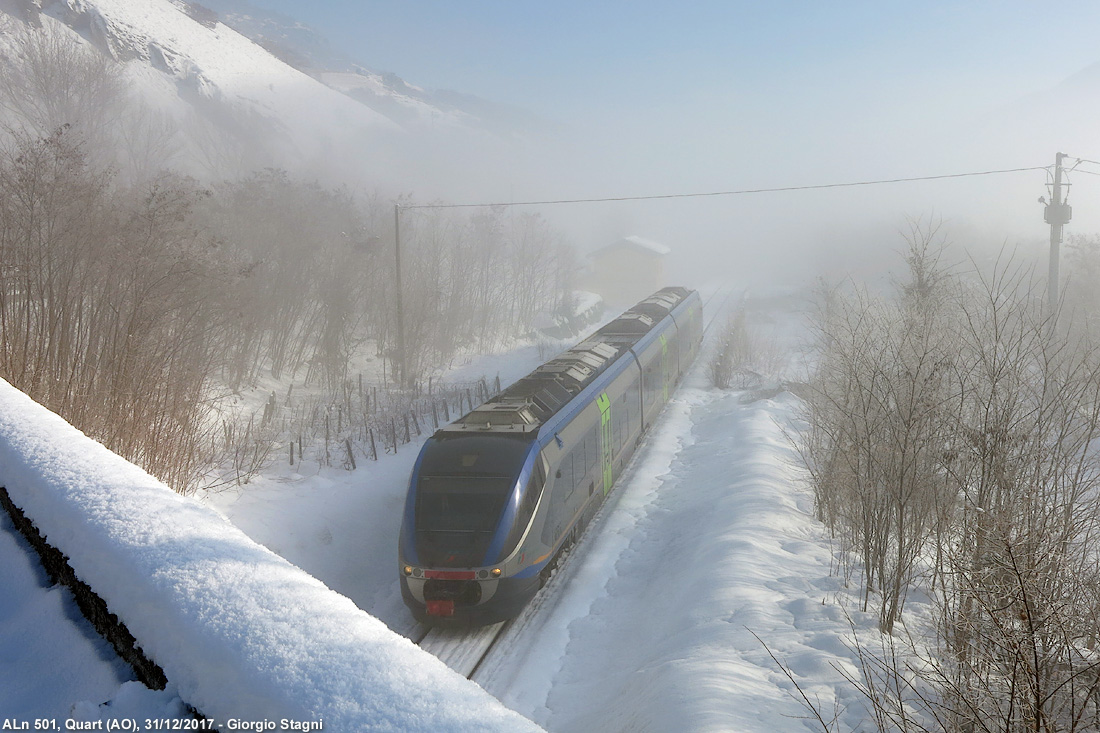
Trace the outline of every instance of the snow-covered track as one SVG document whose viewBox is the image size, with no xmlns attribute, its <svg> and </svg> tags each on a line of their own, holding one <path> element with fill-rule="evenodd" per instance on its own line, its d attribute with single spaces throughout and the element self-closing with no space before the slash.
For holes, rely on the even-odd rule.
<svg viewBox="0 0 1100 733">
<path fill-rule="evenodd" d="M 507 621 L 482 627 L 460 628 L 432 627 L 421 627 L 417 642 L 420 647 L 438 658 L 454 671 L 468 678 L 472 678 L 475 673 L 505 630 L 513 622 Z"/>
<path fill-rule="evenodd" d="M 705 314 L 709 314 L 706 319 L 703 329 L 703 339 L 705 340 L 709 332 L 712 325 L 718 321 L 718 316 L 727 312 L 730 299 L 733 297 L 734 289 L 728 286 L 719 289 L 707 297 L 704 302 L 703 309 Z M 742 291 L 739 299 L 743 302 L 747 296 L 747 291 Z M 715 302 L 719 303 L 717 307 L 712 307 Z"/>
</svg>

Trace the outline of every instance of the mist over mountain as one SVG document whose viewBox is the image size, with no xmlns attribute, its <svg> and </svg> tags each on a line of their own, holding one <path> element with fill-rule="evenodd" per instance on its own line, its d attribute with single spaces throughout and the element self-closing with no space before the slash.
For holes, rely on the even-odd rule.
<svg viewBox="0 0 1100 733">
<path fill-rule="evenodd" d="M 87 100 L 104 124 L 136 128 L 124 139 L 158 137 L 157 144 L 147 143 L 141 168 L 171 167 L 204 179 L 234 177 L 265 167 L 276 167 L 360 186 L 421 192 L 431 196 L 476 189 L 478 177 L 516 157 L 512 147 L 521 145 L 535 118 L 469 95 L 422 90 L 393 74 L 372 71 L 331 48 L 323 37 L 300 23 L 229 0 L 207 4 L 169 0 L 0 0 L 0 51 L 11 98 L 27 100 L 0 111 L 0 119 L 16 128 L 48 107 L 55 111 L 30 125 L 42 136 L 77 119 L 75 110 L 64 111 L 80 93 L 66 87 L 42 60 L 72 44 L 95 53 L 80 62 L 86 65 L 93 57 L 107 63 L 101 75 L 121 75 L 124 100 Z M 50 105 L 29 105 L 29 99 L 44 97 L 55 99 Z M 130 150 L 123 157 L 142 157 Z"/>
<path fill-rule="evenodd" d="M 242 0 L 208 0 L 202 4 L 217 15 L 219 20 L 267 50 L 284 62 L 403 124 L 427 123 L 436 124 L 444 120 L 487 130 L 503 135 L 513 135 L 546 128 L 550 123 L 525 110 L 457 91 L 444 89 L 432 90 L 412 84 L 393 72 L 373 68 L 367 59 L 356 58 L 333 47 L 329 39 L 307 24 L 274 11 L 259 8 Z"/>
</svg>

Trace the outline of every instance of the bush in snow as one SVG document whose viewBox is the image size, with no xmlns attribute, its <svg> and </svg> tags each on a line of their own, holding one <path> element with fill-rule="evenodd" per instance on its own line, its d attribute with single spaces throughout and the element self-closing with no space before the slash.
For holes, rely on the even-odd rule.
<svg viewBox="0 0 1100 733">
<path fill-rule="evenodd" d="M 766 340 L 759 330 L 748 323 L 748 315 L 743 307 L 738 307 L 726 319 L 708 366 L 708 375 L 713 385 L 720 389 L 752 387 L 754 382 L 759 382 L 763 373 L 777 378 L 781 372 L 783 357 L 776 342 Z"/>
<path fill-rule="evenodd" d="M 1055 329 L 1044 309 L 1043 287 L 1013 262 L 998 262 L 992 272 L 953 275 L 941 266 L 933 229 L 917 229 L 909 241 L 909 276 L 892 300 L 857 291 L 824 290 L 816 323 L 820 360 L 808 406 L 810 429 L 806 447 L 819 515 L 862 561 L 865 606 L 877 602 L 882 632 L 892 633 L 912 585 L 932 593 L 938 609 L 934 640 L 911 640 L 909 661 L 867 653 L 864 670 L 871 689 L 890 693 L 873 700 L 885 727 L 911 725 L 910 715 L 948 730 L 1093 730 L 1100 715 L 1100 660 L 1095 651 L 1100 632 L 1100 563 L 1093 540 L 1100 531 L 1100 456 L 1093 445 L 1100 429 L 1100 347 L 1081 330 Z"/>
</svg>

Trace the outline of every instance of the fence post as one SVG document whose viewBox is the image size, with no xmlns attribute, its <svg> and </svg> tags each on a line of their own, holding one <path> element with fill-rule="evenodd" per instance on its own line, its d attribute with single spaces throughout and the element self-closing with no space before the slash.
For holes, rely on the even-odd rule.
<svg viewBox="0 0 1100 733">
<path fill-rule="evenodd" d="M 348 461 L 349 461 L 352 470 L 356 470 L 357 467 L 355 461 L 352 449 L 352 446 L 350 438 L 345 439 L 345 443 L 347 450 Z"/>
<path fill-rule="evenodd" d="M 373 461 L 377 461 L 378 459 L 375 440 L 373 432 L 373 427 L 369 431 L 369 437 L 371 448 L 371 453 Z"/>
</svg>

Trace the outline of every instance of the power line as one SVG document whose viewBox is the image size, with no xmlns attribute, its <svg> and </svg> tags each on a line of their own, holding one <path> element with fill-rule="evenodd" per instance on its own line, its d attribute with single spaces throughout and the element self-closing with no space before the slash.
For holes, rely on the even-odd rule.
<svg viewBox="0 0 1100 733">
<path fill-rule="evenodd" d="M 545 200 L 535 201 L 486 203 L 458 203 L 412 204 L 400 205 L 401 209 L 431 209 L 522 206 L 591 203 L 694 198 L 829 189 L 961 178 L 1047 170 L 1049 166 L 1028 167 L 961 173 L 848 182 L 793 186 L 687 193 L 634 196 Z"/>
</svg>

